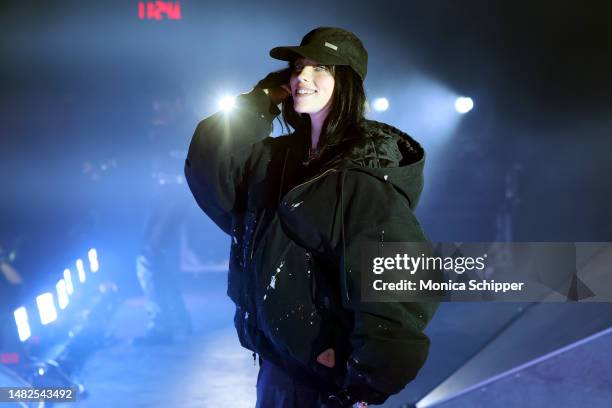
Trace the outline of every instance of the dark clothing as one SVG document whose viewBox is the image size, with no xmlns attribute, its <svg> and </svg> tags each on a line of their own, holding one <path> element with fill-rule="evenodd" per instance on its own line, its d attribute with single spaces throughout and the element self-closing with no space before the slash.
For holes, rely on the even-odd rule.
<svg viewBox="0 0 612 408">
<path fill-rule="evenodd" d="M 311 377 L 332 387 L 356 390 L 366 401 L 379 403 L 400 390 L 415 377 L 427 357 L 429 341 L 423 330 L 437 308 L 437 303 L 368 303 L 360 301 L 360 247 L 379 242 L 382 234 L 386 242 L 428 242 L 413 212 L 423 185 L 424 151 L 418 143 L 401 131 L 383 123 L 364 121 L 343 138 L 341 143 L 330 147 L 318 161 L 315 176 L 306 178 L 302 164 L 309 142 L 309 136 L 296 133 L 276 138 L 269 137 L 272 120 L 277 112 L 269 113 L 270 100 L 262 90 L 255 90 L 238 98 L 237 108 L 229 113 L 220 112 L 199 123 L 191 143 L 185 169 L 188 183 L 199 205 L 219 227 L 232 236 L 228 293 L 236 305 L 235 324 L 241 344 L 282 368 L 293 377 Z M 335 351 L 335 367 L 329 368 L 317 362 L 317 355 L 330 348 Z"/>
<path fill-rule="evenodd" d="M 261 363 L 257 379 L 257 401 L 256 408 L 312 408 L 319 407 L 324 403 L 327 398 L 327 393 L 320 390 L 310 384 L 305 383 L 296 378 L 289 375 L 283 370 L 269 362 L 265 361 Z"/>
</svg>

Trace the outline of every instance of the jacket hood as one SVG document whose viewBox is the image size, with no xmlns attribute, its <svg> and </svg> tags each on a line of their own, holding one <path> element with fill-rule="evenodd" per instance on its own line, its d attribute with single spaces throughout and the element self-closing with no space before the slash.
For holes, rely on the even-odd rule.
<svg viewBox="0 0 612 408">
<path fill-rule="evenodd" d="M 387 124 L 371 120 L 365 120 L 360 124 L 358 132 L 353 132 L 354 136 L 344 139 L 341 144 L 343 153 L 340 159 L 342 163 L 338 168 L 366 173 L 384 182 L 390 183 L 409 200 L 411 209 L 415 209 L 423 188 L 423 170 L 425 158 L 425 152 L 421 145 L 405 132 Z"/>
</svg>

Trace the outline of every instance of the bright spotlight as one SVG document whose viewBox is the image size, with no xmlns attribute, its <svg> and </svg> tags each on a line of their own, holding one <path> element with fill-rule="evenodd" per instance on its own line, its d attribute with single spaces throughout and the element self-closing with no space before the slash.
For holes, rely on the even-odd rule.
<svg viewBox="0 0 612 408">
<path fill-rule="evenodd" d="M 60 279 L 56 285 L 57 295 L 59 308 L 63 310 L 66 308 L 69 302 L 69 299 L 67 291 L 67 286 L 65 281 L 66 280 Z"/>
<path fill-rule="evenodd" d="M 22 306 L 14 311 L 14 316 L 18 332 L 18 335 L 21 342 L 25 341 L 31 336 L 31 332 L 27 313 L 26 308 Z"/>
<path fill-rule="evenodd" d="M 456 99 L 455 104 L 455 108 L 458 113 L 464 114 L 468 112 L 472 109 L 474 105 L 473 100 L 469 97 L 460 97 Z"/>
<path fill-rule="evenodd" d="M 36 302 L 38 307 L 40 318 L 41 324 L 45 325 L 54 321 L 57 319 L 57 311 L 55 307 L 53 294 L 48 292 L 36 297 Z"/>
<path fill-rule="evenodd" d="M 385 98 L 378 98 L 374 100 L 373 105 L 372 105 L 374 110 L 381 112 L 387 110 L 389 106 L 389 101 Z"/>
<path fill-rule="evenodd" d="M 70 270 L 66 268 L 64 271 L 63 275 L 66 286 L 66 290 L 68 295 L 72 295 L 74 292 L 74 287 L 72 281 L 71 275 L 71 271 Z"/>
<path fill-rule="evenodd" d="M 76 267 L 78 274 L 79 280 L 82 284 L 83 283 L 86 281 L 86 277 L 84 267 L 83 261 L 81 259 L 77 259 L 76 263 Z"/>
<path fill-rule="evenodd" d="M 99 264 L 97 254 L 97 252 L 95 248 L 93 248 L 88 251 L 88 257 L 90 266 L 90 270 L 92 273 L 96 273 L 99 269 Z"/>
<path fill-rule="evenodd" d="M 231 96 L 225 96 L 220 99 L 219 104 L 219 108 L 225 111 L 228 111 L 232 109 L 235 103 L 235 97 Z"/>
</svg>

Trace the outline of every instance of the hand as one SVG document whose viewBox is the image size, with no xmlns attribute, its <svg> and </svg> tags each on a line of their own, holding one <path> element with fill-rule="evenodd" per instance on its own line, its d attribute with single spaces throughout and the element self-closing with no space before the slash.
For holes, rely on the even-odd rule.
<svg viewBox="0 0 612 408">
<path fill-rule="evenodd" d="M 268 94 L 272 102 L 276 105 L 284 101 L 287 97 L 291 95 L 291 91 L 289 85 L 289 81 L 291 73 L 290 69 L 287 68 L 279 71 L 275 71 L 270 73 L 256 84 L 255 87 L 263 90 Z"/>
<path fill-rule="evenodd" d="M 319 354 L 317 358 L 317 362 L 329 368 L 333 368 L 335 365 L 335 353 L 334 349 L 330 348 L 326 349 L 326 350 Z"/>
<path fill-rule="evenodd" d="M 290 88 L 286 85 L 281 85 L 280 87 L 267 89 L 263 88 L 264 92 L 269 95 L 271 100 L 273 104 L 277 105 L 285 100 L 291 93 Z"/>
</svg>

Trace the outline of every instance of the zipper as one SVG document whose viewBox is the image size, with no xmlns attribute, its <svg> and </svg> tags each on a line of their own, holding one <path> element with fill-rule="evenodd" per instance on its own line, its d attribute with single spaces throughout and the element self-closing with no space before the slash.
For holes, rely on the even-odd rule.
<svg viewBox="0 0 612 408">
<path fill-rule="evenodd" d="M 287 160 L 290 150 L 290 148 L 288 148 L 285 153 L 285 156 L 283 161 L 283 165 L 281 173 L 281 177 L 278 195 L 277 199 L 277 203 L 280 202 L 282 194 L 284 184 L 285 176 L 285 172 Z"/>
<path fill-rule="evenodd" d="M 286 196 L 294 190 L 312 182 L 319 180 L 325 176 L 338 171 L 333 168 L 327 170 L 320 174 L 304 182 L 299 184 L 288 191 L 285 195 Z M 307 267 L 312 270 L 310 275 L 311 281 L 311 294 L 314 302 L 315 301 L 316 291 L 316 283 L 315 279 L 314 272 L 311 268 L 312 264 L 311 254 L 307 253 L 307 263 L 308 263 Z"/>
<path fill-rule="evenodd" d="M 261 224 L 266 213 L 265 207 L 261 214 L 256 220 L 257 225 L 255 227 L 251 241 L 251 247 L 249 257 L 251 261 L 253 258 L 254 250 L 257 236 L 260 229 Z"/>
<path fill-rule="evenodd" d="M 317 176 L 306 181 L 290 189 L 285 195 L 286 196 L 294 190 L 305 185 L 317 180 L 318 180 L 324 176 L 337 171 L 337 170 L 332 168 L 325 171 Z"/>
<path fill-rule="evenodd" d="M 308 273 L 308 275 L 310 279 L 311 298 L 313 299 L 313 302 L 315 302 L 316 296 L 316 282 L 313 269 L 312 255 L 310 252 L 306 252 L 306 265 Z"/>
</svg>

